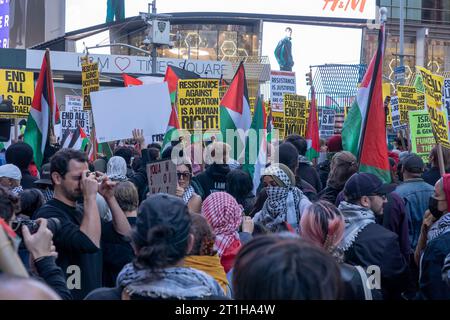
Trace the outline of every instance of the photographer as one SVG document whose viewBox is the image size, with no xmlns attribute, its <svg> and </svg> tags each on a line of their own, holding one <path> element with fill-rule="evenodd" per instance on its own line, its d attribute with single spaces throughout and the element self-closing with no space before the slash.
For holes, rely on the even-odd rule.
<svg viewBox="0 0 450 320">
<path fill-rule="evenodd" d="M 58 293 L 61 298 L 67 300 L 72 298 L 70 291 L 67 289 L 64 275 L 61 269 L 56 265 L 55 260 L 57 256 L 52 240 L 53 234 L 47 227 L 47 220 L 43 219 L 38 219 L 39 227 L 36 233 L 31 234 L 27 226 L 21 226 L 21 234 L 26 247 L 30 254 L 31 269 L 30 273 L 40 278 Z M 18 210 L 19 206 L 19 198 L 3 187 L 0 187 L 0 217 L 10 226 L 15 219 L 15 214 Z"/>
<path fill-rule="evenodd" d="M 131 228 L 125 216 L 119 207 L 113 193 L 114 184 L 104 174 L 89 172 L 86 155 L 82 152 L 70 149 L 62 149 L 52 157 L 50 165 L 51 178 L 54 186 L 54 198 L 46 203 L 36 214 L 34 218 L 57 218 L 60 222 L 61 226 L 54 238 L 54 242 L 59 254 L 56 262 L 66 274 L 68 287 L 75 299 L 82 299 L 88 293 L 94 289 L 102 286 L 102 254 L 100 248 L 100 243 L 102 232 L 101 221 L 96 201 L 97 191 L 103 196 L 111 209 L 114 228 L 119 234 L 127 234 Z M 76 201 L 83 199 L 83 210 L 76 206 Z"/>
</svg>

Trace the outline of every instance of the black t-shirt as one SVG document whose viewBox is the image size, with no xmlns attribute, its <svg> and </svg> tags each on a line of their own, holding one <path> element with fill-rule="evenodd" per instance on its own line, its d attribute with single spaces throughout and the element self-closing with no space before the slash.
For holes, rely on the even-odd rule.
<svg viewBox="0 0 450 320">
<path fill-rule="evenodd" d="M 60 228 L 53 238 L 54 244 L 58 253 L 58 258 L 56 262 L 61 268 L 66 277 L 68 286 L 74 299 L 82 299 L 91 291 L 102 286 L 102 256 L 101 251 L 80 229 L 83 214 L 79 208 L 69 206 L 58 200 L 53 199 L 48 202 L 36 212 L 33 218 L 57 218 L 60 222 Z"/>
</svg>

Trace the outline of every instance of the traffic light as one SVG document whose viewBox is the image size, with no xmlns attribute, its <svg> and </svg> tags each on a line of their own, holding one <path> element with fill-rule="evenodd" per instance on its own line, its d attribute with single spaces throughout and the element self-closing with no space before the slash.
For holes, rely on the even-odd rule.
<svg viewBox="0 0 450 320">
<path fill-rule="evenodd" d="M 312 71 L 311 71 L 307 73 L 306 74 L 306 82 L 307 86 L 312 86 Z"/>
</svg>

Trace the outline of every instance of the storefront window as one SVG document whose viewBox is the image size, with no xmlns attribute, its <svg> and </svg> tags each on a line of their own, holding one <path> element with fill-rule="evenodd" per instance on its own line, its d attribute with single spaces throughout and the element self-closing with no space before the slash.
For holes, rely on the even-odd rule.
<svg viewBox="0 0 450 320">
<path fill-rule="evenodd" d="M 217 60 L 217 51 L 218 35 L 218 31 L 204 31 L 200 30 L 199 33 L 198 56 L 198 60 Z"/>
<path fill-rule="evenodd" d="M 219 42 L 218 46 L 219 50 L 219 55 L 218 53 L 219 60 L 223 60 L 229 57 L 234 57 L 238 55 L 237 40 L 237 32 L 233 31 L 221 31 L 223 32 L 219 32 Z"/>
</svg>

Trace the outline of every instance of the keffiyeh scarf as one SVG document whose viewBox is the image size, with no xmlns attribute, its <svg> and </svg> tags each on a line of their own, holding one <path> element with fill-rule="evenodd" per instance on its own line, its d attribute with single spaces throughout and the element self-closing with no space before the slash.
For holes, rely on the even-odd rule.
<svg viewBox="0 0 450 320">
<path fill-rule="evenodd" d="M 445 233 L 450 231 L 450 213 L 447 213 L 444 215 L 431 226 L 429 232 L 428 231 L 427 243 L 428 243 L 433 240 Z"/>
<path fill-rule="evenodd" d="M 17 186 L 19 187 L 16 187 L 12 189 L 11 190 L 12 193 L 16 195 L 19 195 L 22 191 L 23 193 L 23 189 L 22 186 Z"/>
<path fill-rule="evenodd" d="M 178 267 L 168 268 L 156 271 L 145 269 L 137 269 L 131 262 L 122 269 L 117 278 L 117 286 L 124 288 L 130 296 L 133 295 L 158 299 L 166 299 L 173 298 L 182 300 L 196 298 L 203 298 L 211 296 L 224 296 L 223 291 L 217 282 L 212 277 L 201 271 L 192 268 Z"/>
<path fill-rule="evenodd" d="M 341 242 L 338 247 L 338 249 L 344 252 L 348 250 L 352 246 L 356 239 L 359 233 L 368 225 L 375 222 L 375 216 L 373 212 L 369 209 L 356 205 L 343 201 L 338 205 L 344 217 L 345 225 L 345 229 L 343 238 Z"/>
<path fill-rule="evenodd" d="M 287 221 L 289 224 L 298 226 L 301 214 L 300 211 L 300 203 L 302 196 L 302 192 L 297 187 L 293 186 L 291 181 L 286 173 L 280 168 L 276 166 L 271 166 L 266 169 L 264 174 L 273 176 L 274 178 L 278 178 L 286 187 L 276 187 L 270 186 L 266 188 L 266 190 L 268 197 L 263 206 L 260 217 L 261 223 L 273 232 L 276 231 L 277 226 Z"/>
<path fill-rule="evenodd" d="M 223 192 L 215 192 L 206 198 L 202 205 L 202 214 L 211 226 L 216 236 L 215 245 L 215 250 L 217 250 L 219 256 L 221 257 L 226 249 L 235 241 L 239 241 L 239 235 L 237 231 L 242 221 L 242 208 L 230 194 Z"/>
<path fill-rule="evenodd" d="M 194 189 L 191 185 L 187 188 L 186 188 L 182 196 L 182 198 L 185 204 L 188 204 L 189 200 L 191 199 L 194 194 Z"/>
</svg>

